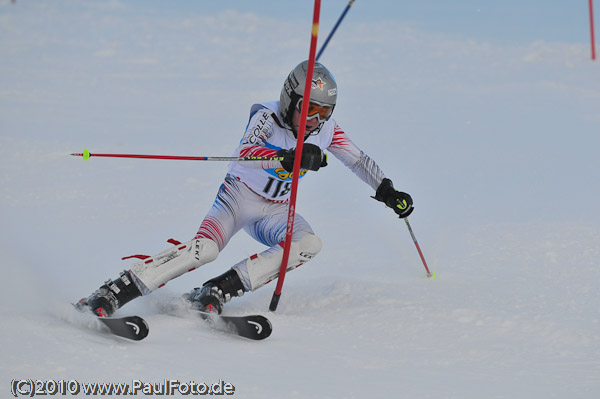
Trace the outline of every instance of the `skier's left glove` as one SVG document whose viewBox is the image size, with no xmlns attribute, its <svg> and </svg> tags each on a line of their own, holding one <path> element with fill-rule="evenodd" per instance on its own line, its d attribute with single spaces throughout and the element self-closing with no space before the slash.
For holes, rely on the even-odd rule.
<svg viewBox="0 0 600 399">
<path fill-rule="evenodd" d="M 390 179 L 384 178 L 376 191 L 376 195 L 372 198 L 385 203 L 389 207 L 393 209 L 395 213 L 399 215 L 400 218 L 404 218 L 410 215 L 414 210 L 412 198 L 409 194 L 395 190 L 392 182 Z"/>
</svg>

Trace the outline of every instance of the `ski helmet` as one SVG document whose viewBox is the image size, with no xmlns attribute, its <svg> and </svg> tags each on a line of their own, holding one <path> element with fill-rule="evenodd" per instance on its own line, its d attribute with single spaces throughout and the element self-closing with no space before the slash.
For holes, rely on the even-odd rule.
<svg viewBox="0 0 600 399">
<path fill-rule="evenodd" d="M 310 98 L 311 106 L 308 115 L 309 119 L 316 117 L 322 123 L 329 119 L 335 106 L 337 98 L 337 85 L 333 76 L 327 68 L 319 62 L 315 62 L 311 87 Z M 292 116 L 295 109 L 299 110 L 304 91 L 307 74 L 308 65 L 308 61 L 304 61 L 295 67 L 289 74 L 284 83 L 280 96 L 279 113 L 283 120 L 288 126 L 292 126 Z"/>
</svg>

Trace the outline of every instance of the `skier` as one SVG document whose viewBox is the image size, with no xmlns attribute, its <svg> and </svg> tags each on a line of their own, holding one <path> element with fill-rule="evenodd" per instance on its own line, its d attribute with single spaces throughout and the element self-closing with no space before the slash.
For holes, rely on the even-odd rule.
<svg viewBox="0 0 600 399">
<path fill-rule="evenodd" d="M 251 106 L 249 123 L 234 156 L 279 157 L 280 160 L 240 162 L 231 162 L 213 205 L 202 222 L 193 240 L 185 243 L 169 240 L 174 246 L 152 257 L 143 257 L 115 280 L 109 280 L 90 296 L 81 300 L 78 307 L 88 307 L 97 315 L 103 317 L 110 316 L 119 308 L 136 297 L 148 294 L 163 286 L 170 280 L 215 260 L 235 233 L 243 229 L 252 237 L 269 248 L 238 263 L 221 275 L 209 280 L 201 287 L 194 289 L 185 296 L 197 309 L 221 314 L 225 302 L 249 291 L 255 291 L 277 277 L 281 263 L 287 223 L 288 207 L 296 145 L 300 124 L 300 113 L 307 74 L 308 60 L 295 67 L 286 78 L 278 101 L 256 104 Z M 320 63 L 315 62 L 301 162 L 300 179 L 310 171 L 317 171 L 328 164 L 324 150 L 329 151 L 361 179 L 375 190 L 375 199 L 384 203 L 403 219 L 414 211 L 411 196 L 397 190 L 375 162 L 354 144 L 331 116 L 337 101 L 337 84 L 329 70 Z M 323 245 L 306 220 L 296 212 L 287 270 L 291 270 L 315 258 Z"/>
</svg>

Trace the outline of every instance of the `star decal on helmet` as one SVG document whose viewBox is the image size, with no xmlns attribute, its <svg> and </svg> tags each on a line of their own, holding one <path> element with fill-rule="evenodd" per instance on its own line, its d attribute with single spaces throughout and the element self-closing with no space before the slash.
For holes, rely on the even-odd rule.
<svg viewBox="0 0 600 399">
<path fill-rule="evenodd" d="M 323 88 L 326 83 L 320 78 L 322 77 L 318 77 L 315 81 L 315 79 L 312 80 L 312 88 L 314 89 L 318 88 L 321 90 L 323 90 Z"/>
</svg>

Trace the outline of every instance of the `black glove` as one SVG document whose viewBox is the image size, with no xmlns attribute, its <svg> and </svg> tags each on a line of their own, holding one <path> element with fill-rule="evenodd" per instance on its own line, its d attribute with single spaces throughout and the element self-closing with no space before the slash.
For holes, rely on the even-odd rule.
<svg viewBox="0 0 600 399">
<path fill-rule="evenodd" d="M 315 171 L 322 167 L 327 166 L 327 158 L 325 153 L 316 145 L 309 143 L 304 143 L 300 168 Z M 293 148 L 288 150 L 282 149 L 277 152 L 278 156 L 284 158 L 281 161 L 282 166 L 287 172 L 292 172 L 295 158 L 295 149 Z"/>
<path fill-rule="evenodd" d="M 373 198 L 379 201 L 383 202 L 402 218 L 404 218 L 410 215 L 414 209 L 412 199 L 409 194 L 395 190 L 392 182 L 390 179 L 384 178 L 376 191 L 376 194 Z"/>
</svg>

